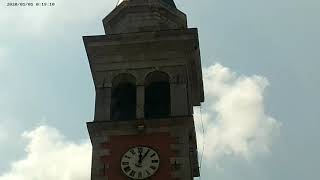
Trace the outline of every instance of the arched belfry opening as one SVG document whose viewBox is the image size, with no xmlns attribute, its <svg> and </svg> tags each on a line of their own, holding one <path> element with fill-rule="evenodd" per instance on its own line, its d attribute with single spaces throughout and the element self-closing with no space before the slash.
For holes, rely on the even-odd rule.
<svg viewBox="0 0 320 180">
<path fill-rule="evenodd" d="M 156 71 L 149 74 L 148 75 L 145 80 L 145 105 L 144 103 L 145 117 L 146 119 L 157 118 L 162 118 L 169 117 L 170 115 L 171 104 L 170 95 L 170 88 L 169 75 L 163 72 L 157 71 Z"/>
<path fill-rule="evenodd" d="M 132 120 L 136 119 L 136 81 L 135 77 L 129 74 L 121 74 L 114 78 L 114 79 L 112 83 L 111 104 L 111 120 L 115 121 L 128 120 Z"/>
</svg>

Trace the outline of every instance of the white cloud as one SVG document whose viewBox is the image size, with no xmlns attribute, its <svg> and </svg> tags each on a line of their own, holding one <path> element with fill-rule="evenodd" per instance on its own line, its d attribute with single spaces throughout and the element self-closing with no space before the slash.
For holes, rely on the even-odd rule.
<svg viewBox="0 0 320 180">
<path fill-rule="evenodd" d="M 200 151 L 204 142 L 205 144 L 204 156 L 207 158 L 213 158 L 217 159 L 227 155 L 232 155 L 249 158 L 261 153 L 269 152 L 273 137 L 278 134 L 281 123 L 265 113 L 264 102 L 264 90 L 269 84 L 266 78 L 259 76 L 240 76 L 219 64 L 204 69 L 204 79 L 206 100 L 205 105 L 206 111 L 202 113 L 203 124 L 206 130 L 205 134 L 202 133 L 202 125 L 199 110 L 195 112 L 197 131 L 198 129 L 198 142 Z"/>
<path fill-rule="evenodd" d="M 26 158 L 13 163 L 12 163 L 10 171 L 0 176 L 0 180 L 86 180 L 90 179 L 91 151 L 91 145 L 89 142 L 78 144 L 66 141 L 65 139 L 56 129 L 45 126 L 40 126 L 40 127 L 30 132 L 25 132 L 22 137 L 28 139 L 28 144 L 25 150 L 27 154 Z"/>
</svg>

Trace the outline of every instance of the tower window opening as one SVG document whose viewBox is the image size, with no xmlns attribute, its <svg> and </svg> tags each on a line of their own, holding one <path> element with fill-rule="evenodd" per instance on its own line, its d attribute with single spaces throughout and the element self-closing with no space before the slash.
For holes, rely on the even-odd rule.
<svg viewBox="0 0 320 180">
<path fill-rule="evenodd" d="M 170 116 L 170 108 L 171 110 L 170 101 L 170 87 L 169 78 L 167 74 L 160 72 L 154 72 L 147 76 L 147 78 L 145 88 L 145 117 L 146 119 L 155 118 L 165 118 Z"/>
<path fill-rule="evenodd" d="M 114 85 L 115 87 L 112 88 L 111 107 L 111 119 L 115 121 L 128 120 L 132 120 L 136 119 L 136 85 L 130 82 L 121 82 Z"/>
</svg>

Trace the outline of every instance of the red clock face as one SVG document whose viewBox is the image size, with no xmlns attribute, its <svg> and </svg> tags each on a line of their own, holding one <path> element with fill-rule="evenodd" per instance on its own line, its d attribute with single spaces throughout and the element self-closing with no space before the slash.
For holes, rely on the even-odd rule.
<svg viewBox="0 0 320 180">
<path fill-rule="evenodd" d="M 130 148 L 122 157 L 121 160 L 121 168 L 123 173 L 127 176 L 133 179 L 145 179 L 155 174 L 159 167 L 160 163 L 160 159 L 158 153 L 153 149 L 148 147 L 140 146 Z"/>
</svg>

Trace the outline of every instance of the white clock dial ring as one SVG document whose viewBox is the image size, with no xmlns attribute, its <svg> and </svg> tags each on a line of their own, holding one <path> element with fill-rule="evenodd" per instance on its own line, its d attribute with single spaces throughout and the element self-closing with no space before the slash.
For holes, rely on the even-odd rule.
<svg viewBox="0 0 320 180">
<path fill-rule="evenodd" d="M 129 177 L 133 179 L 145 179 L 155 174 L 157 171 L 159 167 L 160 163 L 160 159 L 158 153 L 153 149 L 149 147 L 143 146 L 136 146 L 131 148 L 126 152 L 124 153 L 121 159 L 121 169 L 124 174 Z"/>
</svg>

